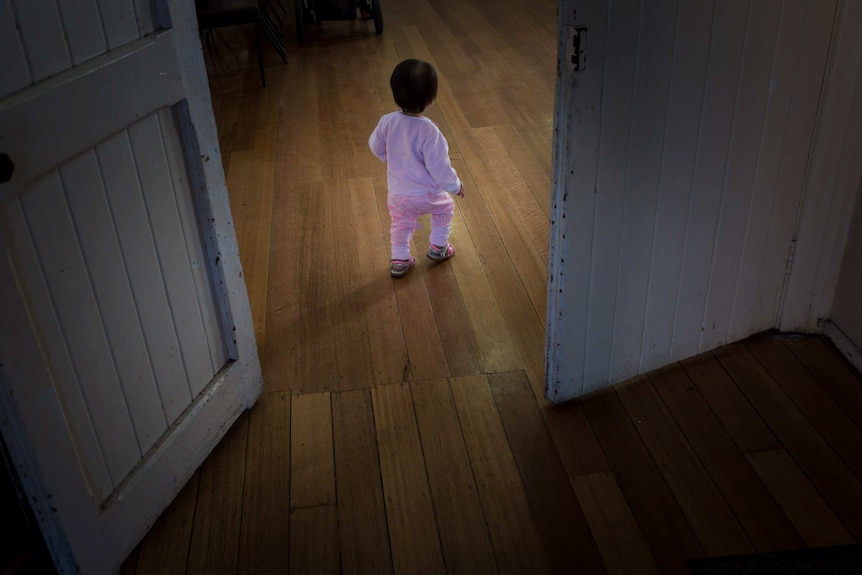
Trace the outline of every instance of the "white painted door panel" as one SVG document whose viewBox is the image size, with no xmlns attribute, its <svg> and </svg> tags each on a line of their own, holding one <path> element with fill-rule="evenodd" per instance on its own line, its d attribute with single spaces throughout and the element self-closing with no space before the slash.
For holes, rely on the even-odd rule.
<svg viewBox="0 0 862 575">
<path fill-rule="evenodd" d="M 164 13 L 164 3 L 149 0 L 30 0 L 0 0 L 0 60 L 3 71 L 0 75 L 0 98 L 20 89 L 69 69 L 78 64 L 152 33 L 156 30 L 160 12 Z"/>
<path fill-rule="evenodd" d="M 243 409 L 251 406 L 262 385 L 248 304 L 232 226 L 192 2 L 53 0 L 0 2 L 14 16 L 19 37 L 10 45 L 20 47 L 29 74 L 1 84 L 9 90 L 0 96 L 0 149 L 16 163 L 11 181 L 0 184 L 0 229 L 4 247 L 0 262 L 0 325 L 0 412 L 4 435 L 58 567 L 62 573 L 113 573 Z M 68 54 L 41 54 L 55 44 L 69 47 Z M 39 7 L 46 17 L 35 23 Z"/>
<path fill-rule="evenodd" d="M 560 11 L 563 55 L 575 28 L 586 27 L 586 70 L 575 72 L 564 61 L 557 96 L 557 127 L 562 138 L 555 157 L 556 193 L 552 223 L 552 269 L 549 290 L 548 398 L 559 402 L 777 325 L 787 255 L 790 249 L 825 72 L 837 2 L 806 0 L 651 0 L 647 1 L 567 0 Z"/>
</svg>

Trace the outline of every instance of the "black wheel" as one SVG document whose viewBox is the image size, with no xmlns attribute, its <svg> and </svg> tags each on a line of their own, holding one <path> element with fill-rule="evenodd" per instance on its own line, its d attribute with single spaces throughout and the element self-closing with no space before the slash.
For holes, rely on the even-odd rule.
<svg viewBox="0 0 862 575">
<path fill-rule="evenodd" d="M 305 13 L 304 4 L 305 0 L 294 0 L 295 9 L 296 31 L 296 38 L 299 43 L 304 42 L 304 11 Z"/>
<path fill-rule="evenodd" d="M 372 0 L 373 13 L 373 17 L 376 34 L 378 35 L 382 34 L 383 30 L 383 18 L 382 9 L 380 4 L 380 0 Z"/>
</svg>

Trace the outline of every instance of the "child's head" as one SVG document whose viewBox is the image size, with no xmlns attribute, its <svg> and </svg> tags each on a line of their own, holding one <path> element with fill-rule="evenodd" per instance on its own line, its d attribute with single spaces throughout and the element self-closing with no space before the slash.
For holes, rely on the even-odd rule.
<svg viewBox="0 0 862 575">
<path fill-rule="evenodd" d="M 433 67 L 426 62 L 414 59 L 407 59 L 398 64 L 395 68 L 390 78 L 390 84 L 395 102 L 404 112 L 418 114 L 435 100 L 437 92 L 437 75 Z"/>
</svg>

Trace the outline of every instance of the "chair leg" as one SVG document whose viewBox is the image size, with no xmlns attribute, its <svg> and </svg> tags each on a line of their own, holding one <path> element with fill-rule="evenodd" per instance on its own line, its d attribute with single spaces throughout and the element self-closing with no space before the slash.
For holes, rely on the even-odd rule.
<svg viewBox="0 0 862 575">
<path fill-rule="evenodd" d="M 261 79 L 263 87 L 266 87 L 266 83 L 264 67 L 261 44 L 260 39 L 260 24 L 257 22 L 255 22 L 255 36 L 257 52 L 258 56 Z"/>
</svg>

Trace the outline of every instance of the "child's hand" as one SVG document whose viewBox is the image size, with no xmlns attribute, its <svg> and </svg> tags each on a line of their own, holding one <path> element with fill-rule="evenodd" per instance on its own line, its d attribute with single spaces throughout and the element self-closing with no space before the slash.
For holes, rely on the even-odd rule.
<svg viewBox="0 0 862 575">
<path fill-rule="evenodd" d="M 463 184 L 461 184 L 461 186 L 458 192 L 457 192 L 453 195 L 460 197 L 464 197 Z"/>
</svg>

